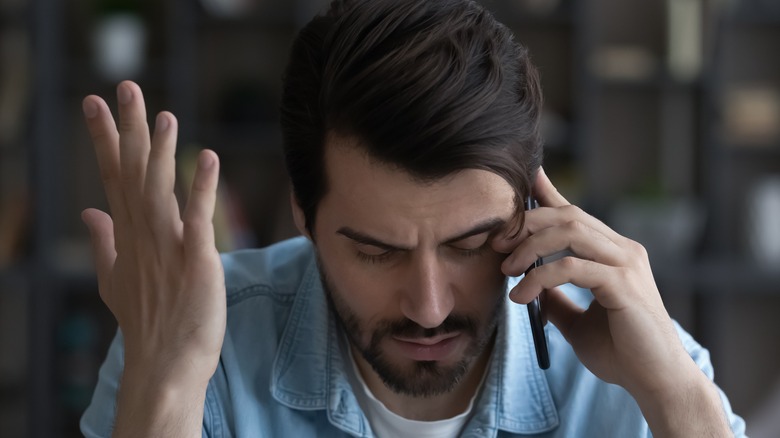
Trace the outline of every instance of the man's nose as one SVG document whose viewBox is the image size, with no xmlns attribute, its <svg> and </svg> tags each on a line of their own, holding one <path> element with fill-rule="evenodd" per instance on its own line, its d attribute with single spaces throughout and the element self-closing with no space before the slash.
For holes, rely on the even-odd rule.
<svg viewBox="0 0 780 438">
<path fill-rule="evenodd" d="M 441 325 L 454 308 L 454 298 L 450 278 L 442 261 L 438 260 L 436 254 L 420 254 L 414 260 L 410 269 L 409 280 L 402 283 L 404 288 L 401 305 L 401 309 L 405 316 L 425 328 L 434 328 Z"/>
</svg>

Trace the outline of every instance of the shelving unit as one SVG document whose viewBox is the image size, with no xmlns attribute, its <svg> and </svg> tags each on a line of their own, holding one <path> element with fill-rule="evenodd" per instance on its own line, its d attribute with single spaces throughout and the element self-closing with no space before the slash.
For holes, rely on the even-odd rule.
<svg viewBox="0 0 780 438">
<path fill-rule="evenodd" d="M 753 1 L 742 2 L 741 7 L 722 17 L 718 24 L 721 30 L 712 62 L 712 74 L 707 83 L 707 92 L 715 110 L 708 115 L 709 168 L 711 172 L 707 175 L 706 185 L 711 189 L 709 202 L 715 210 L 727 212 L 717 216 L 713 224 L 713 238 L 716 243 L 714 250 L 721 252 L 734 252 L 744 255 L 750 250 L 744 246 L 748 226 L 744 221 L 745 204 L 750 187 L 758 177 L 772 173 L 780 175 L 780 134 L 756 144 L 737 139 L 728 139 L 729 107 L 736 103 L 727 96 L 730 91 L 759 86 L 768 91 L 774 91 L 780 100 L 780 63 L 776 55 L 780 49 L 780 7 L 768 7 L 772 3 Z M 765 6 L 769 10 L 762 10 L 761 5 Z"/>
<path fill-rule="evenodd" d="M 756 0 L 742 0 L 743 10 L 719 11 L 714 1 L 704 0 L 705 25 L 704 52 L 702 73 L 689 81 L 677 78 L 667 70 L 666 3 L 637 0 L 560 0 L 548 11 L 533 11 L 542 1 L 484 1 L 528 48 L 541 71 L 545 99 L 546 170 L 566 196 L 615 227 L 615 210 L 627 201 L 654 202 L 684 199 L 702 206 L 708 220 L 686 251 L 670 255 L 666 246 L 651 254 L 657 280 L 672 313 L 712 351 L 718 377 L 740 413 L 758 403 L 760 381 L 780 359 L 771 355 L 763 358 L 762 369 L 745 379 L 744 364 L 729 357 L 758 342 L 776 346 L 778 330 L 767 330 L 754 341 L 737 345 L 740 329 L 750 326 L 750 307 L 780 306 L 780 270 L 755 267 L 744 244 L 747 224 L 742 213 L 753 176 L 780 174 L 780 139 L 762 148 L 734 147 L 723 140 L 725 91 L 736 84 L 759 83 L 780 90 L 780 17 L 755 8 Z M 89 34 L 97 14 L 91 1 L 34 0 L 21 19 L 28 20 L 34 48 L 33 111 L 30 127 L 29 173 L 34 213 L 30 257 L 10 268 L 0 268 L 0 295 L 11 285 L 27 294 L 28 374 L 24 382 L 8 384 L 0 374 L 0 427 L 6 405 L 26 404 L 28 437 L 78 436 L 77 422 L 115 328 L 112 316 L 99 300 L 86 231 L 79 219 L 79 211 L 87 207 L 106 208 L 97 166 L 80 112 L 80 99 L 92 93 L 104 96 L 114 106 L 114 82 L 103 79 L 93 66 Z M 213 17 L 195 0 L 137 2 L 149 29 L 146 66 L 137 79 L 146 95 L 150 118 L 159 110 L 172 110 L 179 120 L 179 148 L 211 147 L 220 155 L 226 191 L 240 208 L 252 238 L 243 242 L 261 246 L 292 234 L 277 112 L 282 71 L 294 33 L 326 4 L 327 0 L 267 0 L 240 17 Z M 639 48 L 646 72 L 622 77 L 603 73 L 604 48 Z M 645 243 L 668 243 L 656 237 Z"/>
<path fill-rule="evenodd" d="M 777 344 L 780 340 L 776 319 L 767 315 L 767 310 L 780 307 L 780 263 L 759 261 L 748 243 L 752 231 L 750 198 L 756 182 L 769 176 L 780 177 L 780 132 L 765 137 L 761 143 L 734 141 L 735 113 L 746 114 L 729 95 L 731 91 L 758 86 L 776 95 L 774 103 L 777 111 L 770 124 L 776 126 L 780 120 L 780 63 L 776 55 L 780 50 L 780 8 L 777 3 L 758 0 L 744 0 L 723 11 L 714 24 L 718 32 L 714 35 L 712 53 L 703 82 L 703 101 L 701 153 L 698 160 L 701 165 L 701 196 L 706 202 L 710 217 L 705 240 L 703 260 L 697 272 L 703 281 L 696 290 L 703 340 L 711 344 L 712 356 L 721 377 L 720 383 L 729 393 L 733 403 L 748 411 L 757 408 L 762 397 L 767 397 L 780 362 L 780 355 L 763 347 Z M 761 363 L 753 365 L 751 372 L 742 371 L 745 359 Z M 739 129 L 743 133 L 756 130 L 756 119 L 750 116 L 751 130 Z M 754 100 L 748 104 L 748 110 L 760 103 Z"/>
<path fill-rule="evenodd" d="M 27 319 L 30 261 L 24 257 L 29 245 L 29 240 L 25 238 L 29 216 L 26 192 L 27 174 L 25 167 L 29 157 L 25 142 L 27 129 L 25 116 L 29 110 L 29 94 L 25 83 L 30 73 L 31 51 L 29 39 L 30 34 L 25 25 L 30 9 L 21 2 L 0 2 L 0 429 L 4 435 L 21 436 L 26 432 L 25 409 L 26 394 L 29 378 L 27 371 Z"/>
</svg>

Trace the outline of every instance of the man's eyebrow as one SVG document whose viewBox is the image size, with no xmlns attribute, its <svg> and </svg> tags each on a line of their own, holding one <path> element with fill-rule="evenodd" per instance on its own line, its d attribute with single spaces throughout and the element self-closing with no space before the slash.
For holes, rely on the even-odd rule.
<svg viewBox="0 0 780 438">
<path fill-rule="evenodd" d="M 358 243 L 373 246 L 389 251 L 399 251 L 397 250 L 406 251 L 411 250 L 412 248 L 396 246 L 379 240 L 349 227 L 342 227 L 337 230 L 337 234 L 340 234 Z"/>
<path fill-rule="evenodd" d="M 494 217 L 481 222 L 477 224 L 470 229 L 458 235 L 445 240 L 444 244 L 451 244 L 470 237 L 492 231 L 503 226 L 506 222 L 505 220 L 497 217 Z"/>
<path fill-rule="evenodd" d="M 389 251 L 411 251 L 413 248 L 394 245 L 379 240 L 364 233 L 345 226 L 338 229 L 336 234 L 340 234 L 358 243 L 377 247 Z M 468 230 L 453 237 L 447 239 L 442 243 L 446 245 L 454 243 L 469 237 L 493 231 L 506 223 L 505 219 L 495 218 L 488 219 L 477 224 Z"/>
</svg>

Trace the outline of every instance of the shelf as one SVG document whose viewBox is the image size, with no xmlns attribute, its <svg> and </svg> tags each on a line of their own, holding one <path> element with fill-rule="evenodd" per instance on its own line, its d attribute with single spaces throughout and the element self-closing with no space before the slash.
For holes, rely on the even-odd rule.
<svg viewBox="0 0 780 438">
<path fill-rule="evenodd" d="M 113 90 L 120 81 L 115 81 L 107 79 L 97 72 L 93 60 L 81 58 L 70 61 L 66 71 L 66 73 L 68 90 L 77 93 L 82 93 L 86 90 L 93 90 L 100 91 L 107 88 Z M 147 95 L 151 91 L 160 91 L 165 89 L 166 84 L 165 80 L 166 64 L 165 60 L 161 59 L 147 59 L 143 70 L 138 76 L 131 79 L 139 84 Z"/>
<path fill-rule="evenodd" d="M 702 286 L 701 290 L 706 293 L 747 294 L 761 294 L 780 295 L 780 269 L 773 270 L 768 267 L 757 266 L 754 262 L 744 259 L 729 258 L 725 257 L 705 260 L 697 264 L 695 271 L 698 283 Z"/>
<path fill-rule="evenodd" d="M 253 124 L 245 123 L 217 123 L 206 125 L 196 134 L 203 147 L 214 149 L 219 154 L 248 153 L 252 155 L 260 154 L 265 155 L 282 155 L 282 142 L 281 131 L 278 122 L 262 122 Z"/>
<path fill-rule="evenodd" d="M 736 158 L 755 159 L 772 159 L 776 160 L 780 159 L 780 143 L 773 145 L 747 145 L 731 142 L 724 142 L 724 149 L 727 153 L 727 154 Z"/>
<path fill-rule="evenodd" d="M 198 31 L 250 31 L 255 32 L 259 31 L 283 33 L 291 33 L 296 30 L 292 23 L 292 17 L 290 20 L 278 19 L 256 16 L 242 16 L 244 17 L 225 18 L 207 17 L 199 19 L 195 25 Z"/>
<path fill-rule="evenodd" d="M 654 273 L 659 283 L 677 284 L 682 283 L 694 286 L 695 290 L 700 293 L 722 295 L 780 295 L 780 267 L 773 269 L 757 265 L 746 258 L 730 257 L 707 257 L 697 261 L 676 263 L 662 262 L 652 264 Z"/>
<path fill-rule="evenodd" d="M 193 16 L 194 25 L 199 30 L 229 31 L 244 30 L 259 31 L 285 31 L 289 32 L 295 29 L 295 9 L 293 4 L 278 2 L 256 2 L 253 10 L 226 16 L 221 16 L 210 13 L 201 5 Z"/>
<path fill-rule="evenodd" d="M 749 27 L 777 27 L 780 31 L 780 7 L 775 6 L 775 10 L 763 11 L 757 10 L 760 8 L 750 9 L 746 6 L 744 7 L 738 7 L 736 11 L 725 16 L 723 22 L 725 26 L 730 27 L 742 28 Z"/>
<path fill-rule="evenodd" d="M 699 90 L 702 86 L 702 80 L 682 81 L 674 79 L 667 75 L 658 74 L 646 79 L 628 80 L 605 78 L 593 75 L 593 86 L 600 89 L 605 89 L 609 91 L 631 91 L 654 92 L 662 91 L 675 92 L 683 92 Z"/>
<path fill-rule="evenodd" d="M 484 2 L 484 6 L 493 12 L 496 18 L 506 26 L 513 29 L 531 29 L 536 30 L 548 28 L 558 30 L 562 28 L 573 26 L 576 22 L 572 4 L 568 2 L 548 11 L 535 11 L 528 7 L 525 7 L 516 1 L 510 2 Z"/>
<path fill-rule="evenodd" d="M 553 30 L 558 31 L 574 27 L 575 22 L 570 13 L 562 12 L 557 12 L 552 14 L 541 16 L 528 15 L 509 18 L 506 20 L 500 20 L 508 27 L 516 31 L 533 30 Z"/>
</svg>

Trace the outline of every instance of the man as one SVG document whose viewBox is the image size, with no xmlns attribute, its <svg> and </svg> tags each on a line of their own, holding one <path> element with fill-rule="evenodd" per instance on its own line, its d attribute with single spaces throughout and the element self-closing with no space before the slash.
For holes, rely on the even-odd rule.
<svg viewBox="0 0 780 438">
<path fill-rule="evenodd" d="M 101 296 L 116 317 L 121 331 L 108 353 L 92 403 L 81 421 L 85 436 L 443 436 L 648 436 L 742 436 L 745 423 L 732 413 L 725 397 L 714 384 L 707 353 L 671 321 L 662 304 L 643 248 L 567 202 L 543 174 L 538 123 L 541 101 L 538 77 L 525 49 L 480 6 L 465 0 L 343 0 L 302 29 L 293 47 L 285 78 L 282 105 L 285 151 L 293 185 L 292 206 L 296 225 L 304 236 L 266 248 L 219 256 L 214 248 L 212 221 L 219 161 L 212 151 L 202 152 L 188 203 L 180 217 L 173 193 L 176 120 L 168 112 L 159 114 L 150 140 L 141 90 L 129 81 L 118 86 L 119 132 L 104 101 L 92 95 L 84 100 L 84 112 L 95 145 L 112 216 L 89 208 L 82 215 L 92 234 Z M 543 293 L 551 364 L 547 372 L 538 368 L 525 305 Z M 564 251 L 573 254 L 519 276 L 537 259 Z M 533 193 L 542 207 L 524 214 L 522 200 Z"/>
</svg>

